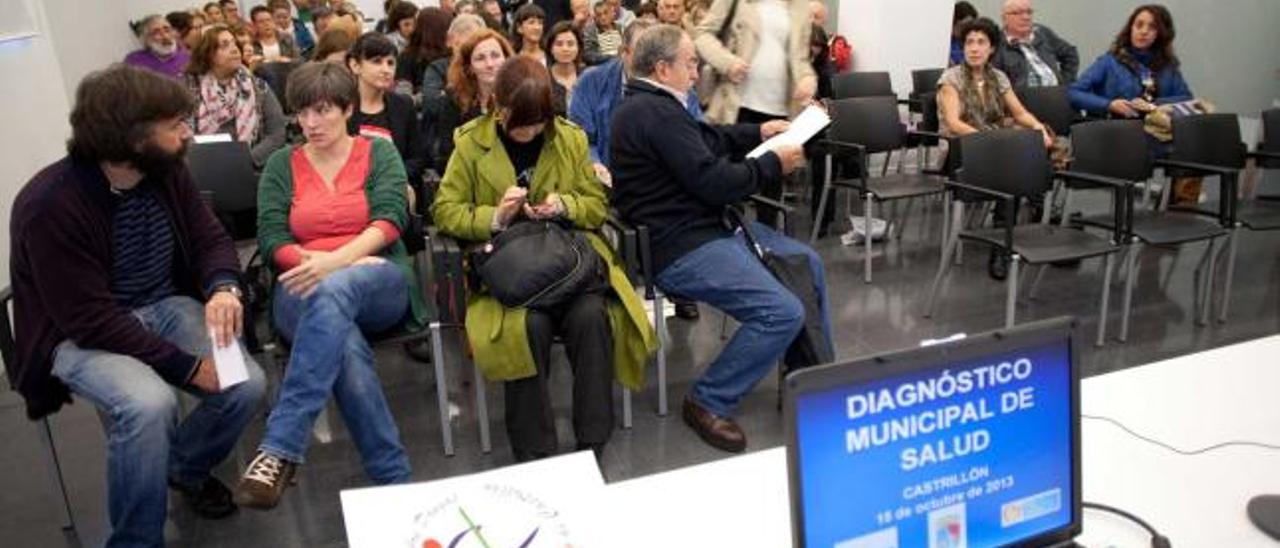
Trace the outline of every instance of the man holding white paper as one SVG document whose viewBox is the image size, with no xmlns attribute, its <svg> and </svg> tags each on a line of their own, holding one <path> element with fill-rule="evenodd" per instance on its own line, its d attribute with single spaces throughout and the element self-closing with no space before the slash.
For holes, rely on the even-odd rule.
<svg viewBox="0 0 1280 548">
<path fill-rule="evenodd" d="M 735 318 L 742 325 L 683 401 L 683 419 L 708 444 L 731 453 L 746 450 L 746 435 L 731 417 L 740 401 L 775 365 L 802 328 L 806 318 L 803 304 L 765 268 L 763 264 L 748 248 L 745 238 L 721 223 L 724 211 L 798 168 L 805 160 L 799 144 L 780 144 L 752 159 L 742 157 L 763 141 L 789 129 L 786 121 L 715 126 L 695 119 L 684 110 L 684 98 L 697 76 L 698 61 L 691 38 L 677 26 L 657 25 L 638 37 L 632 59 L 635 78 L 628 82 L 627 97 L 614 113 L 610 143 L 615 186 L 612 201 L 626 221 L 649 226 L 656 282 L 666 293 L 682 295 L 708 304 Z M 830 324 L 822 262 L 813 249 L 755 222 L 751 228 L 758 242 L 778 255 L 806 256 L 820 297 L 821 319 L 829 337 Z"/>
<path fill-rule="evenodd" d="M 262 370 L 240 350 L 236 339 L 243 327 L 238 285 L 239 263 L 231 240 L 200 198 L 182 159 L 192 132 L 185 120 L 194 104 L 183 86 L 155 73 L 120 65 L 88 75 L 80 84 L 71 116 L 72 133 L 67 156 L 42 170 L 23 189 L 14 202 L 10 231 L 16 353 L 5 364 L 33 420 L 55 412 L 75 394 L 93 404 L 108 420 L 107 494 L 111 533 L 106 546 L 162 546 L 169 487 L 180 492 L 196 515 L 211 519 L 224 518 L 235 510 L 230 491 L 210 474 L 213 467 L 225 459 L 261 403 L 265 385 Z M 210 352 L 214 345 L 241 359 L 240 383 L 231 386 Z M 181 423 L 174 387 L 200 398 L 201 402 Z"/>
</svg>

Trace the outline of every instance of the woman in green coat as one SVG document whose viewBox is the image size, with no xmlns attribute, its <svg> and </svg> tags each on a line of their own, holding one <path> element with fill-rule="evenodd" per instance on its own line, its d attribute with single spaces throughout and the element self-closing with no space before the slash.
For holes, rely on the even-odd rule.
<svg viewBox="0 0 1280 548">
<path fill-rule="evenodd" d="M 557 451 L 553 412 L 548 389 L 551 342 L 558 333 L 564 340 L 574 376 L 573 422 L 578 449 L 600 450 L 613 431 L 612 382 L 615 377 L 627 388 L 637 389 L 643 384 L 645 363 L 657 347 L 657 337 L 647 319 L 642 304 L 614 253 L 596 232 L 606 217 L 606 199 L 591 166 L 585 134 L 575 125 L 555 115 L 550 78 L 544 66 L 526 58 L 516 57 L 505 62 L 495 81 L 494 109 L 455 131 L 455 148 L 431 211 L 439 230 L 467 242 L 485 242 L 517 220 L 562 218 L 584 233 L 607 266 L 607 274 L 571 301 L 551 310 L 507 308 L 483 291 L 473 293 L 467 306 L 466 331 L 476 362 L 488 379 L 505 381 L 506 426 L 515 457 L 520 461 L 548 456 Z M 517 185 L 517 180 L 528 181 L 527 188 Z"/>
</svg>

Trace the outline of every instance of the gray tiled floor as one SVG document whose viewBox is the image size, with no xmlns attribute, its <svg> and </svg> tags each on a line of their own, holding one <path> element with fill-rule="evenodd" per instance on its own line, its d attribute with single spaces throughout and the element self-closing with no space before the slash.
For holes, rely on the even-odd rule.
<svg viewBox="0 0 1280 548">
<path fill-rule="evenodd" d="M 840 358 L 850 358 L 912 345 L 922 339 L 994 328 L 1002 324 L 1004 285 L 985 276 L 986 251 L 972 247 L 965 263 L 954 270 L 936 318 L 921 318 L 922 302 L 938 262 L 937 215 L 915 214 L 913 225 L 901 242 L 875 251 L 876 283 L 865 286 L 861 280 L 862 249 L 841 247 L 834 236 L 818 247 L 827 264 Z M 1085 344 L 1082 358 L 1086 374 L 1096 374 L 1280 332 L 1280 234 L 1242 233 L 1231 318 L 1226 324 L 1197 327 L 1192 318 L 1192 268 L 1205 247 L 1198 243 L 1183 249 L 1149 249 L 1141 258 L 1132 329 L 1128 344 L 1111 343 L 1099 350 Z M 79 529 L 79 537 L 61 533 L 56 499 L 35 429 L 25 420 L 19 398 L 11 393 L 0 395 L 0 431 L 5 439 L 0 455 L 0 545 L 28 546 L 96 545 L 106 532 L 103 433 L 91 408 L 81 402 L 55 416 L 52 420 Z M 296 487 L 288 491 L 280 507 L 270 512 L 242 511 L 227 520 L 213 522 L 196 519 L 177 502 L 171 504 L 169 538 L 173 546 L 343 546 L 344 532 L 338 491 L 367 484 L 355 452 L 340 424 L 334 424 L 333 442 L 313 444 Z M 430 368 L 408 360 L 398 348 L 379 350 L 383 382 L 412 458 L 416 480 L 427 480 L 505 465 L 511 462 L 500 420 L 501 388 L 488 387 L 494 419 L 494 453 L 480 454 L 470 389 L 453 380 L 451 389 L 463 413 L 454 420 L 458 453 L 454 458 L 443 458 Z M 634 429 L 617 431 L 602 460 L 603 473 L 610 482 L 726 457 L 700 442 L 674 415 L 662 419 L 654 414 L 655 391 L 651 388 L 638 395 Z M 1095 326 L 1100 263 L 1094 259 L 1075 269 L 1050 268 L 1040 289 L 1040 299 L 1018 308 L 1021 320 L 1070 314 L 1082 317 L 1080 332 L 1091 342 Z M 670 354 L 673 403 L 720 346 L 721 317 L 704 306 L 702 319 L 692 323 L 672 321 Z M 775 408 L 776 377 L 768 377 L 744 403 L 741 420 L 750 437 L 750 451 L 781 444 L 781 419 Z M 217 472 L 230 482 L 261 436 L 261 419 L 245 434 L 238 453 Z M 568 417 L 569 395 L 561 382 L 557 396 L 560 418 Z M 461 364 L 448 364 L 453 379 L 471 376 Z M 1113 293 L 1112 334 L 1118 326 L 1118 291 Z M 573 446 L 567 421 L 560 424 L 565 448 Z"/>
</svg>

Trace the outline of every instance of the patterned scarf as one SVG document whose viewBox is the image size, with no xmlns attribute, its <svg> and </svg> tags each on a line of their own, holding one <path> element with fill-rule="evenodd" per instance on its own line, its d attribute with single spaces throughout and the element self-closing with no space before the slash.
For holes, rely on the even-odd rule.
<svg viewBox="0 0 1280 548">
<path fill-rule="evenodd" d="M 251 144 L 257 140 L 260 122 L 257 110 L 256 89 L 253 75 L 243 67 L 236 72 L 230 85 L 224 87 L 211 72 L 199 76 L 198 104 L 196 116 L 196 134 L 205 135 L 218 133 L 223 125 L 231 120 L 235 121 L 235 140 Z"/>
<path fill-rule="evenodd" d="M 962 121 L 980 131 L 1003 127 L 1008 125 L 1009 114 L 998 90 L 999 82 L 993 68 L 988 64 L 983 67 L 982 86 L 975 79 L 970 69 L 966 65 L 961 71 L 964 84 L 959 91 L 962 105 Z"/>
</svg>

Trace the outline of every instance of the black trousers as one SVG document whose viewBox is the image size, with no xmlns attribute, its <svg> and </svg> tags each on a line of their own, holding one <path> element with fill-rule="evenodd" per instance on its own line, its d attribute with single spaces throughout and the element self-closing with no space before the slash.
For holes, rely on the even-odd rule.
<svg viewBox="0 0 1280 548">
<path fill-rule="evenodd" d="M 519 461 L 554 455 L 558 448 L 550 390 L 551 353 L 556 334 L 563 338 L 573 376 L 573 406 L 572 419 L 578 446 L 599 446 L 608 441 L 614 428 L 612 386 L 614 378 L 613 361 L 613 344 L 607 308 L 609 292 L 595 292 L 584 294 L 552 311 L 528 311 L 526 322 L 527 334 L 537 373 L 534 377 L 506 382 L 504 388 L 506 427 L 515 456 Z"/>
</svg>

